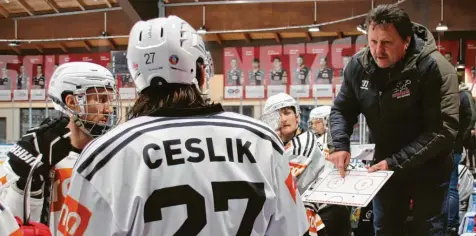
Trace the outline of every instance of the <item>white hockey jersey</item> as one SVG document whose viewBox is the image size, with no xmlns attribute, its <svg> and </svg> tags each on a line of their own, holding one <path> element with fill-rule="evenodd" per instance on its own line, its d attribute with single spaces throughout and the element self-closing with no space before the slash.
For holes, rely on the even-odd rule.
<svg viewBox="0 0 476 236">
<path fill-rule="evenodd" d="M 0 236 L 19 236 L 23 235 L 16 220 L 11 212 L 7 207 L 5 204 L 0 201 Z"/>
<path fill-rule="evenodd" d="M 275 133 L 264 124 L 251 118 L 234 113 L 223 112 L 220 104 L 211 107 L 194 111 L 195 116 L 177 117 L 186 114 L 191 115 L 190 109 L 160 109 L 151 116 L 136 118 L 120 125 L 95 141 L 83 151 L 73 174 L 70 191 L 63 207 L 58 232 L 67 235 L 201 235 L 206 236 L 243 235 L 302 235 L 309 229 L 303 204 L 296 189 L 287 161 L 283 156 L 283 145 Z M 197 112 L 204 116 L 196 116 Z"/>
<path fill-rule="evenodd" d="M 296 180 L 296 184 L 300 193 L 303 193 L 313 182 L 317 181 L 319 177 L 327 171 L 332 170 L 332 163 L 325 160 L 325 156 L 328 152 L 326 141 L 324 137 L 326 135 L 316 136 L 312 131 L 307 131 L 297 135 L 287 144 L 284 156 L 288 159 L 292 174 Z M 309 232 L 311 236 L 315 236 L 319 230 L 325 227 L 318 213 L 318 211 L 326 205 L 307 202 L 305 202 L 306 212 L 310 225 Z"/>
</svg>

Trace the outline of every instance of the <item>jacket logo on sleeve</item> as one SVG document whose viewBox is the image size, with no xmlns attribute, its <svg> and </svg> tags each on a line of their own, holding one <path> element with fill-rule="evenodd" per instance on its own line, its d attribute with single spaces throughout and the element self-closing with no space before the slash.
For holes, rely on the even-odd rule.
<svg viewBox="0 0 476 236">
<path fill-rule="evenodd" d="M 393 90 L 392 98 L 400 99 L 401 98 L 405 97 L 410 96 L 410 89 L 407 87 L 411 84 L 411 80 L 407 79 L 406 80 L 400 81 L 397 82 L 395 87 Z"/>
<path fill-rule="evenodd" d="M 63 235 L 68 236 L 80 236 L 84 235 L 89 223 L 92 214 L 90 210 L 68 195 L 65 200 L 62 209 L 58 227 L 58 231 L 62 233 Z"/>
<path fill-rule="evenodd" d="M 362 83 L 360 88 L 366 90 L 368 90 L 369 80 L 362 80 Z"/>
</svg>

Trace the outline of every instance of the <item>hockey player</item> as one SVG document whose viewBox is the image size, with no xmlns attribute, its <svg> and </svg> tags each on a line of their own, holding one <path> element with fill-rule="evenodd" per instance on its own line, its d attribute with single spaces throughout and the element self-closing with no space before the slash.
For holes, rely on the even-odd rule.
<svg viewBox="0 0 476 236">
<path fill-rule="evenodd" d="M 44 89 L 45 87 L 45 75 L 44 77 L 43 72 L 42 65 L 37 65 L 37 73 L 35 77 L 33 79 L 33 84 L 32 88 L 35 89 Z"/>
<path fill-rule="evenodd" d="M 304 64 L 304 58 L 301 54 L 300 56 L 298 56 L 296 60 L 297 64 L 297 67 L 294 75 L 293 84 L 298 85 L 305 85 L 309 84 L 309 77 L 310 71 L 308 67 Z"/>
<path fill-rule="evenodd" d="M 325 153 L 328 145 L 326 141 L 326 128 L 323 121 L 323 127 L 316 126 L 319 128 L 316 136 L 313 131 L 306 131 L 299 128 L 300 118 L 300 109 L 295 99 L 285 93 L 282 93 L 269 97 L 264 108 L 264 113 L 267 114 L 274 112 L 279 112 L 280 116 L 280 125 L 277 131 L 286 147 L 285 155 L 291 167 L 292 173 L 296 180 L 296 184 L 301 194 L 313 184 L 326 169 L 332 169 L 332 164 L 325 160 Z M 350 212 L 348 208 L 344 206 L 319 204 L 305 202 L 306 210 L 310 224 L 309 233 L 312 235 L 322 235 L 337 236 L 350 234 Z M 330 110 L 323 107 L 311 113 L 316 123 L 318 119 L 327 120 Z M 319 231 L 325 226 L 325 232 Z"/>
<path fill-rule="evenodd" d="M 258 86 L 263 85 L 263 82 L 265 77 L 265 73 L 260 67 L 260 61 L 258 58 L 254 58 L 252 64 L 252 71 L 251 69 L 248 73 L 248 85 Z"/>
<path fill-rule="evenodd" d="M 270 71 L 269 76 L 269 85 L 286 85 L 288 77 L 287 72 L 282 66 L 282 62 L 280 58 L 279 57 L 275 57 L 273 60 L 273 70 Z"/>
<path fill-rule="evenodd" d="M 303 235 L 308 227 L 303 205 L 297 195 L 287 163 L 282 157 L 283 149 L 282 143 L 274 132 L 261 122 L 239 114 L 224 112 L 220 104 L 206 104 L 198 87 L 205 83 L 209 77 L 205 73 L 208 60 L 204 42 L 190 24 L 175 16 L 136 22 L 131 31 L 128 48 L 128 65 L 139 95 L 131 111 L 131 119 L 98 139 L 84 150 L 75 169 L 65 207 L 58 230 L 66 235 L 204 235 L 211 236 L 236 235 Z"/>
<path fill-rule="evenodd" d="M 326 155 L 332 150 L 332 140 L 330 134 L 327 132 L 328 128 L 328 121 L 331 109 L 331 106 L 320 106 L 311 110 L 308 123 L 310 130 L 316 134 L 318 138 L 318 142 L 323 145 Z"/>
<path fill-rule="evenodd" d="M 9 209 L 5 204 L 0 201 L 0 235 L 3 236 L 21 236 L 23 235 L 16 220 L 13 215 Z"/>
<path fill-rule="evenodd" d="M 227 73 L 227 85 L 232 86 L 239 86 L 243 85 L 243 79 L 244 75 L 243 71 L 239 68 L 238 67 L 236 58 L 232 58 L 230 64 L 231 62 L 231 67 L 229 71 Z"/>
<path fill-rule="evenodd" d="M 56 228 L 60 212 L 66 195 L 73 166 L 83 146 L 93 138 L 102 134 L 111 128 L 113 124 L 111 118 L 113 106 L 121 109 L 114 80 L 110 72 L 102 66 L 86 62 L 74 62 L 61 65 L 54 73 L 50 82 L 48 93 L 54 104 L 55 109 L 63 113 L 63 117 L 53 120 L 46 119 L 39 127 L 31 129 L 16 144 L 8 154 L 9 159 L 8 163 L 12 170 L 20 179 L 4 191 L 3 196 L 4 203 L 10 207 L 15 216 L 23 216 L 23 195 L 27 177 L 33 164 L 39 159 L 41 163 L 33 178 L 31 200 L 31 220 L 35 222 L 41 222 L 45 224 L 49 224 L 51 228 Z M 81 127 L 83 134 L 72 143 L 70 139 L 70 128 Z"/>
</svg>

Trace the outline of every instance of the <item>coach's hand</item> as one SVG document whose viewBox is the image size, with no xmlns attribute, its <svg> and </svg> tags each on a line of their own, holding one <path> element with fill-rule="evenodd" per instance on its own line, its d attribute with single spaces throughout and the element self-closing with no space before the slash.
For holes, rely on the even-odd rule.
<svg viewBox="0 0 476 236">
<path fill-rule="evenodd" d="M 388 170 L 389 168 L 388 164 L 386 160 L 383 160 L 378 163 L 368 168 L 368 172 L 375 172 L 379 170 Z"/>
<path fill-rule="evenodd" d="M 336 151 L 327 156 L 326 155 L 326 159 L 334 164 L 338 169 L 340 173 L 341 177 L 345 177 L 346 172 L 346 168 L 350 162 L 350 153 L 346 151 Z"/>
</svg>

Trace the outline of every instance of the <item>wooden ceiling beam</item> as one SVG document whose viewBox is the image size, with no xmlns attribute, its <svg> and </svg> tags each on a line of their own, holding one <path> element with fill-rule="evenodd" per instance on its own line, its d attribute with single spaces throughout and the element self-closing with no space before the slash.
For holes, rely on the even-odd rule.
<svg viewBox="0 0 476 236">
<path fill-rule="evenodd" d="M 312 34 L 309 32 L 305 32 L 306 39 L 308 42 L 312 41 Z"/>
<path fill-rule="evenodd" d="M 17 47 L 15 46 L 11 47 L 13 46 L 9 47 L 19 55 L 21 54 L 21 50 Z"/>
<path fill-rule="evenodd" d="M 35 48 L 42 54 L 44 54 L 44 51 L 42 46 L 40 45 L 36 45 Z"/>
<path fill-rule="evenodd" d="M 112 4 L 108 1 L 110 0 L 104 0 L 105 4 L 110 8 L 112 8 Z"/>
<path fill-rule="evenodd" d="M 215 37 L 218 44 L 221 45 L 223 44 L 222 39 L 220 35 L 221 34 L 215 34 Z"/>
<path fill-rule="evenodd" d="M 252 39 L 249 33 L 244 33 L 244 36 L 247 43 L 251 43 Z"/>
<path fill-rule="evenodd" d="M 274 38 L 276 42 L 280 44 L 282 40 L 280 34 L 277 32 L 274 33 Z"/>
<path fill-rule="evenodd" d="M 86 10 L 85 4 L 84 4 L 83 0 L 75 0 L 75 1 L 81 10 L 84 10 L 82 11 Z"/>
<path fill-rule="evenodd" d="M 35 12 L 31 7 L 31 6 L 27 4 L 25 0 L 16 0 L 25 11 L 31 16 L 33 16 Z"/>
<path fill-rule="evenodd" d="M 6 18 L 9 18 L 9 12 L 4 8 L 2 7 L 4 6 L 0 5 L 0 14 Z"/>
<path fill-rule="evenodd" d="M 68 48 L 64 43 L 60 43 L 59 45 L 62 51 L 66 53 L 67 51 L 68 53 Z"/>
<path fill-rule="evenodd" d="M 59 9 L 60 9 L 59 7 L 54 0 L 44 0 L 49 6 L 51 8 L 57 13 L 60 13 Z"/>
<path fill-rule="evenodd" d="M 107 40 L 112 50 L 116 50 L 117 48 L 117 46 L 111 38 L 108 38 Z"/>
<path fill-rule="evenodd" d="M 83 43 L 85 47 L 88 51 L 89 51 L 93 50 L 90 48 L 92 47 L 88 41 L 83 41 Z"/>
</svg>

